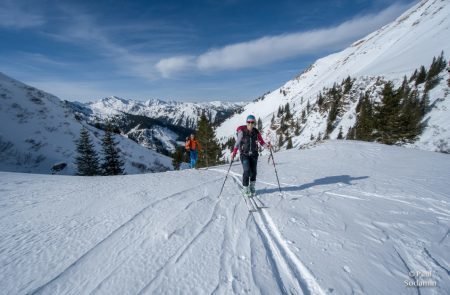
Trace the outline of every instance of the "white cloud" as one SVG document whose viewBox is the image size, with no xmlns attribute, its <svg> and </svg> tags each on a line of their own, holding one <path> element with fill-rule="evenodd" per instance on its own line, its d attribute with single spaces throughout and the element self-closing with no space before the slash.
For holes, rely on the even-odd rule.
<svg viewBox="0 0 450 295">
<path fill-rule="evenodd" d="M 172 76 L 176 73 L 183 71 L 193 66 L 194 57 L 190 56 L 177 56 L 175 57 L 168 58 L 164 59 L 161 59 L 156 65 L 157 70 L 159 71 L 164 78 L 168 78 Z"/>
<path fill-rule="evenodd" d="M 327 48 L 339 49 L 350 44 L 365 35 L 377 29 L 391 21 L 403 12 L 408 7 L 405 5 L 395 4 L 377 14 L 361 16 L 341 24 L 335 27 L 296 33 L 285 34 L 273 36 L 267 36 L 257 39 L 245 42 L 233 44 L 220 48 L 212 49 L 198 56 L 195 61 L 195 66 L 201 71 L 224 70 L 247 68 L 262 65 Z M 158 64 L 162 63 L 165 67 L 166 72 L 171 74 L 185 69 L 187 63 L 182 62 L 175 57 L 161 60 Z"/>
</svg>

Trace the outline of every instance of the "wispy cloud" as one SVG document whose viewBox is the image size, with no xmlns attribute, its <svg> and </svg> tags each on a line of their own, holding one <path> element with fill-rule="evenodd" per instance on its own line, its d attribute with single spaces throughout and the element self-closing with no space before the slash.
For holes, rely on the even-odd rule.
<svg viewBox="0 0 450 295">
<path fill-rule="evenodd" d="M 257 39 L 225 46 L 221 48 L 217 48 L 211 49 L 195 58 L 184 59 L 181 57 L 171 57 L 160 60 L 157 64 L 157 68 L 163 77 L 169 77 L 174 75 L 189 68 L 196 68 L 200 71 L 230 70 L 254 67 L 318 51 L 325 49 L 338 49 L 343 47 L 391 21 L 407 8 L 407 5 L 398 4 L 394 4 L 379 13 L 361 16 L 345 22 L 335 27 L 295 33 L 285 34 L 273 36 L 267 36 Z"/>
<path fill-rule="evenodd" d="M 46 36 L 58 41 L 68 43 L 87 48 L 106 59 L 110 62 L 116 65 L 122 74 L 153 80 L 160 76 L 154 65 L 160 57 L 153 54 L 148 54 L 133 52 L 125 45 L 119 44 L 118 38 L 113 35 L 119 35 L 117 30 L 122 29 L 128 31 L 132 30 L 133 26 L 138 30 L 143 30 L 144 24 L 128 25 L 122 28 L 115 25 L 110 26 L 97 23 L 95 16 L 83 12 L 75 7 L 59 4 L 58 8 L 64 16 L 65 21 L 57 30 L 50 30 L 43 32 Z"/>
<path fill-rule="evenodd" d="M 168 78 L 170 77 L 172 73 L 182 71 L 180 70 L 185 70 L 193 66 L 194 58 L 196 57 L 190 56 L 176 56 L 178 57 L 174 57 L 163 59 L 162 59 L 156 64 L 156 68 L 161 74 L 164 78 Z"/>
<path fill-rule="evenodd" d="M 61 67 L 66 67 L 70 65 L 70 63 L 63 61 L 65 62 L 50 57 L 46 55 L 39 53 L 21 52 L 17 52 L 17 55 L 23 59 L 25 61 L 32 64 L 36 64 Z"/>
<path fill-rule="evenodd" d="M 46 22 L 44 17 L 36 12 L 34 9 L 27 8 L 19 1 L 8 0 L 4 0 L 0 2 L 0 27 L 19 29 L 42 26 Z"/>
</svg>

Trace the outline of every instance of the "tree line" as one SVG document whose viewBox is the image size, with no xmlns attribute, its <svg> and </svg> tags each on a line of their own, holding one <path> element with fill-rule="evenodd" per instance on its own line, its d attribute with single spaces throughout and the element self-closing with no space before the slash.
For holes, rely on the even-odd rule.
<svg viewBox="0 0 450 295">
<path fill-rule="evenodd" d="M 439 74 L 446 68 L 446 62 L 443 51 L 439 57 L 434 57 L 432 62 L 428 70 L 423 66 L 418 69 L 408 78 L 405 76 L 401 85 L 395 89 L 393 82 L 389 81 L 384 83 L 381 93 L 381 101 L 375 101 L 371 99 L 367 93 L 361 96 L 356 111 L 358 115 L 356 123 L 348 132 L 347 139 L 352 139 L 368 141 L 375 141 L 392 145 L 392 144 L 413 142 L 422 132 L 424 127 L 423 119 L 430 108 L 429 91 L 439 84 L 440 80 Z M 423 89 L 421 95 L 419 89 Z"/>
<path fill-rule="evenodd" d="M 102 141 L 102 152 L 103 158 L 101 161 L 90 136 L 88 131 L 84 126 L 80 132 L 80 136 L 76 146 L 77 156 L 75 160 L 77 168 L 77 175 L 81 176 L 110 175 L 120 175 L 124 174 L 124 163 L 121 159 L 119 152 L 118 143 L 114 139 L 113 127 L 107 125 Z"/>
</svg>

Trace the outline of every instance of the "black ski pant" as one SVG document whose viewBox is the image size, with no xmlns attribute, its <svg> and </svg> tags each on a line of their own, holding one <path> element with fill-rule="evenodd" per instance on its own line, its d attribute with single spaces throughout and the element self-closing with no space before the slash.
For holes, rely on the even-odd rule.
<svg viewBox="0 0 450 295">
<path fill-rule="evenodd" d="M 243 178 L 242 183 L 244 187 L 250 186 L 249 185 L 249 181 L 256 181 L 257 171 L 257 165 L 258 155 L 256 152 L 256 155 L 242 155 L 241 153 L 241 162 L 243 166 Z"/>
</svg>

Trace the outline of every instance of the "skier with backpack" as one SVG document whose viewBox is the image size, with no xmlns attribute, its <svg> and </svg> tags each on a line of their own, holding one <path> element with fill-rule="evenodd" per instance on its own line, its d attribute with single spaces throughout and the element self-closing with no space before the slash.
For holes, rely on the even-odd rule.
<svg viewBox="0 0 450 295">
<path fill-rule="evenodd" d="M 271 147 L 270 143 L 265 143 L 258 129 L 254 127 L 256 122 L 255 116 L 249 115 L 246 121 L 246 125 L 239 126 L 237 129 L 237 136 L 236 143 L 231 156 L 231 160 L 233 161 L 239 149 L 240 153 L 240 158 L 243 168 L 243 177 L 242 181 L 243 189 L 242 193 L 246 197 L 250 197 L 255 196 L 256 192 L 255 188 L 257 171 L 257 162 L 259 154 L 257 141 L 262 146 L 269 148 Z"/>
<path fill-rule="evenodd" d="M 192 134 L 191 133 L 190 138 L 186 138 L 185 148 L 188 153 L 189 153 L 190 157 L 190 168 L 195 168 L 197 163 L 198 155 L 199 150 L 201 150 L 201 147 L 194 134 Z"/>
</svg>

